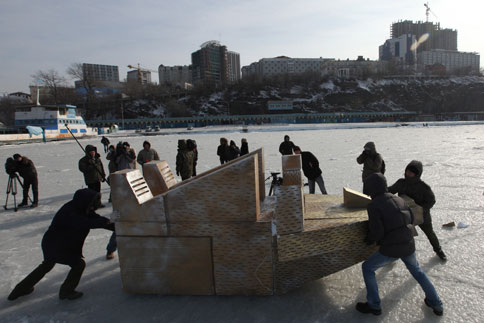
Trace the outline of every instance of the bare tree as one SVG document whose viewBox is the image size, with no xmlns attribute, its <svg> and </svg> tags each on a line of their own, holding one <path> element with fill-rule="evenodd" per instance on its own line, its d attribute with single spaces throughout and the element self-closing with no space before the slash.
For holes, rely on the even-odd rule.
<svg viewBox="0 0 484 323">
<path fill-rule="evenodd" d="M 58 87 L 66 87 L 66 78 L 61 75 L 54 69 L 49 69 L 48 71 L 44 71 L 40 70 L 31 76 L 37 84 L 39 83 L 48 88 L 55 104 L 59 103 L 58 102 Z"/>
</svg>

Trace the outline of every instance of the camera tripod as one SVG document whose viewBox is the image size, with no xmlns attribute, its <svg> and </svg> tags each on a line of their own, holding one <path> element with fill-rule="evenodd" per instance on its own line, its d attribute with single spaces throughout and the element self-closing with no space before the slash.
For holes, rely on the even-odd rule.
<svg viewBox="0 0 484 323">
<path fill-rule="evenodd" d="M 268 177 L 265 181 L 269 180 L 272 176 L 272 180 L 268 196 L 270 196 L 274 194 L 274 192 L 275 186 L 279 186 L 282 185 L 283 178 L 277 176 L 281 173 L 279 172 L 271 172 L 271 176 Z"/>
<path fill-rule="evenodd" d="M 12 174 L 14 175 L 9 175 L 9 179 L 8 181 L 6 195 L 7 193 L 5 204 L 3 209 L 8 210 L 8 201 L 9 195 L 12 195 L 14 200 L 14 211 L 16 212 L 18 209 L 16 198 L 17 192 L 17 181 L 23 189 L 23 185 L 20 179 L 17 174 Z M 32 201 L 29 195 L 28 198 L 31 202 Z"/>
</svg>

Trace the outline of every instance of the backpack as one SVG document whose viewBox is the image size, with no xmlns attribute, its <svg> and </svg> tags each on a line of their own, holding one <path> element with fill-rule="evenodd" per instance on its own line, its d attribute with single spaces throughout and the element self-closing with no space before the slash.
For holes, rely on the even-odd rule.
<svg viewBox="0 0 484 323">
<path fill-rule="evenodd" d="M 386 169 L 386 166 L 384 161 L 382 158 L 382 163 L 380 172 L 382 173 L 380 174 L 384 174 Z"/>
</svg>

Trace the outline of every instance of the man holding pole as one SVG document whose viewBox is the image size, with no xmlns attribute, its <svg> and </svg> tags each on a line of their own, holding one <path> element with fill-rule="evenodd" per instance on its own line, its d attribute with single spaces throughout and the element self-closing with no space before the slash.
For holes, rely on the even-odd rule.
<svg viewBox="0 0 484 323">
<path fill-rule="evenodd" d="M 83 173 L 85 182 L 87 187 L 97 192 L 101 192 L 101 182 L 105 180 L 105 174 L 102 162 L 95 146 L 87 145 L 85 149 L 85 156 L 79 160 L 79 170 Z"/>
</svg>

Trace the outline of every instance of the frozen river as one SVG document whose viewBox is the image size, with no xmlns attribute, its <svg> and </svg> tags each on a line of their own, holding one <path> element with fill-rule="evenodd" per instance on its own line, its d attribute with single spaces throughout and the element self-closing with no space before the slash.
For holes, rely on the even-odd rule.
<svg viewBox="0 0 484 323">
<path fill-rule="evenodd" d="M 424 294 L 400 261 L 392 268 L 383 268 L 377 273 L 383 313 L 380 317 L 360 315 L 354 308 L 357 301 L 364 301 L 366 292 L 359 264 L 281 296 L 261 297 L 216 297 L 132 295 L 122 291 L 117 257 L 110 261 L 105 260 L 105 249 L 110 233 L 102 230 L 92 230 L 83 249 L 87 265 L 78 289 L 86 295 L 77 301 L 59 301 L 58 290 L 68 271 L 68 266 L 57 265 L 36 287 L 34 293 L 9 303 L 6 298 L 12 288 L 42 260 L 41 239 L 57 209 L 71 198 L 74 191 L 85 186 L 77 164 L 83 153 L 75 141 L 54 142 L 0 147 L 0 155 L 3 160 L 17 152 L 34 160 L 39 175 L 40 204 L 36 209 L 29 209 L 0 211 L 0 322 L 107 322 L 111 321 L 176 322 L 461 322 L 484 322 L 484 261 L 484 125 L 453 125 L 424 127 L 412 125 L 405 127 L 359 128 L 300 127 L 282 126 L 264 132 L 250 129 L 248 133 L 241 133 L 239 128 L 232 130 L 177 133 L 155 136 L 110 137 L 111 142 L 127 141 L 139 152 L 144 140 L 149 140 L 162 159 L 166 159 L 174 170 L 177 144 L 178 139 L 196 139 L 199 151 L 198 174 L 219 164 L 216 151 L 221 135 L 240 144 L 241 138 L 247 138 L 250 150 L 260 147 L 264 147 L 266 174 L 282 169 L 278 147 L 285 133 L 304 150 L 311 151 L 319 160 L 328 193 L 341 195 L 343 186 L 361 190 L 361 166 L 355 162 L 366 141 L 374 141 L 386 164 L 386 176 L 390 185 L 402 176 L 406 165 L 413 159 L 421 160 L 424 166 L 422 179 L 431 186 L 438 201 L 431 211 L 435 231 L 449 260 L 444 264 L 436 257 L 427 239 L 422 232 L 416 237 L 417 257 L 438 291 L 444 303 L 444 317 L 438 318 L 423 303 Z M 467 228 L 442 229 L 442 224 L 453 221 L 468 224 Z M 95 144 L 101 152 L 100 138 L 80 140 L 82 145 Z M 8 176 L 0 171 L 0 185 L 6 188 Z M 106 216 L 112 211 L 109 203 L 106 207 L 98 212 Z M 108 186 L 103 183 L 103 200 L 107 202 Z M 2 192 L 3 204 L 6 195 Z"/>
</svg>

